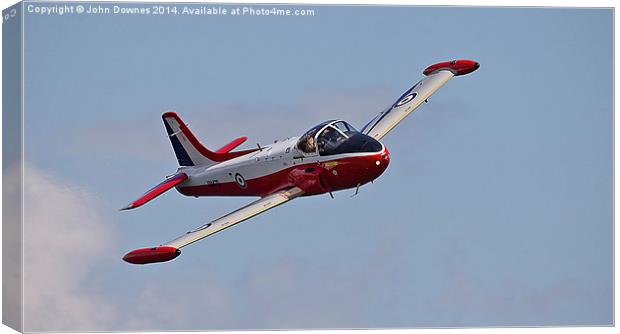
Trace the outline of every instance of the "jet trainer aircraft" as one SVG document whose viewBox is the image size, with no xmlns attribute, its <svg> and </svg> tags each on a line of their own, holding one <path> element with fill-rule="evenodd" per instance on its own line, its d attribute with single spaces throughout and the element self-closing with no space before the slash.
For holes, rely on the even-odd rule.
<svg viewBox="0 0 620 334">
<path fill-rule="evenodd" d="M 340 190 L 359 187 L 379 177 L 386 169 L 390 161 L 389 151 L 380 140 L 399 123 L 453 77 L 470 73 L 479 68 L 479 63 L 469 60 L 455 60 L 431 65 L 422 72 L 426 76 L 400 96 L 396 102 L 377 115 L 359 131 L 343 120 L 331 120 L 320 123 L 301 136 L 248 150 L 232 151 L 246 141 L 247 137 L 239 137 L 214 152 L 201 144 L 188 127 L 175 112 L 165 112 L 162 117 L 168 135 L 179 164 L 177 172 L 122 209 L 127 210 L 139 207 L 172 188 L 187 196 L 259 196 L 259 199 L 233 212 L 212 221 L 160 246 L 138 249 L 127 253 L 123 258 L 127 263 L 142 264 L 169 261 L 179 256 L 181 248 L 298 197 L 330 193 Z"/>
</svg>

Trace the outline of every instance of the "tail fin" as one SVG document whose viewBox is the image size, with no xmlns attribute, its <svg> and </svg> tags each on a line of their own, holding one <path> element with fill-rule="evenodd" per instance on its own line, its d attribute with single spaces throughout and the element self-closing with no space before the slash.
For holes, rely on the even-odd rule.
<svg viewBox="0 0 620 334">
<path fill-rule="evenodd" d="M 233 152 L 227 152 L 223 151 L 213 152 L 202 145 L 179 116 L 174 112 L 167 112 L 161 115 L 177 159 L 180 166 L 208 166 L 256 151 L 255 149 Z"/>
</svg>

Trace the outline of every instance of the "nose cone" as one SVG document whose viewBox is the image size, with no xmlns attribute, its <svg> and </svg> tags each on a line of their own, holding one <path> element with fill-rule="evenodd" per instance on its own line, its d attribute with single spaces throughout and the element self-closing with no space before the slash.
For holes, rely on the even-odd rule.
<svg viewBox="0 0 620 334">
<path fill-rule="evenodd" d="M 369 160 L 370 165 L 368 169 L 370 178 L 373 180 L 377 178 L 384 173 L 389 165 L 390 161 L 390 155 L 389 151 L 386 146 L 383 151 L 377 154 L 372 156 L 370 162 Z M 382 150 L 384 147 L 382 144 Z"/>
<path fill-rule="evenodd" d="M 378 166 L 380 166 L 380 171 L 377 177 L 383 173 L 387 168 L 390 162 L 390 155 L 389 151 L 386 146 L 385 149 L 383 153 L 381 155 Z"/>
<path fill-rule="evenodd" d="M 386 146 L 385 149 L 385 151 L 382 156 L 383 159 L 386 164 L 389 164 L 390 159 L 390 155 L 389 151 Z"/>
</svg>

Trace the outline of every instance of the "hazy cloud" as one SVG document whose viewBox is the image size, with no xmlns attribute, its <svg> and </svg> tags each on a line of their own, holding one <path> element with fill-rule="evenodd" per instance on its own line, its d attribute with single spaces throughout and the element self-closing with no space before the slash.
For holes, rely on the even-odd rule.
<svg viewBox="0 0 620 334">
<path fill-rule="evenodd" d="M 97 330 L 181 328 L 183 323 L 191 322 L 191 316 L 199 316 L 191 309 L 200 304 L 199 309 L 225 310 L 226 298 L 216 285 L 202 286 L 194 292 L 190 286 L 164 285 L 148 282 L 140 289 L 123 296 L 105 293 L 100 285 L 101 281 L 95 281 L 92 275 L 101 275 L 107 264 L 123 265 L 118 257 L 118 233 L 115 221 L 101 210 L 101 199 L 90 191 L 71 182 L 48 174 L 31 166 L 26 166 L 25 173 L 24 199 L 25 203 L 24 236 L 24 314 L 26 331 L 86 331 Z M 226 319 L 225 314 L 220 312 L 213 312 L 204 319 Z M 111 277 L 115 286 L 119 286 L 118 278 Z"/>
<path fill-rule="evenodd" d="M 50 176 L 31 166 L 26 166 L 24 194 L 25 206 L 24 233 L 24 296 L 25 330 L 29 331 L 50 330 L 87 330 L 108 328 L 111 322 L 116 316 L 114 309 L 104 298 L 95 291 L 90 291 L 87 286 L 88 275 L 103 262 L 111 260 L 108 250 L 113 249 L 116 241 L 115 235 L 114 222 L 101 213 L 97 204 L 98 200 L 94 194 L 69 182 Z"/>
</svg>

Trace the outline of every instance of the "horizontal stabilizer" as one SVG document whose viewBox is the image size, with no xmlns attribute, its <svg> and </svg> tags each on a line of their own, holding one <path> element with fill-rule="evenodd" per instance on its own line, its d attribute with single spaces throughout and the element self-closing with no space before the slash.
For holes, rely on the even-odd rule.
<svg viewBox="0 0 620 334">
<path fill-rule="evenodd" d="M 238 138 L 217 151 L 212 151 L 200 143 L 200 142 L 188 127 L 186 123 L 174 112 L 169 111 L 163 114 L 162 117 L 167 133 L 180 166 L 211 166 L 255 151 L 258 149 L 253 149 L 231 152 L 232 149 L 238 146 L 245 141 L 247 137 Z"/>
<path fill-rule="evenodd" d="M 177 173 L 162 182 L 148 191 L 138 199 L 129 204 L 120 210 L 127 210 L 136 208 L 141 206 L 162 194 L 170 189 L 187 180 L 188 178 L 187 174 L 183 173 Z"/>
<path fill-rule="evenodd" d="M 216 151 L 215 153 L 222 154 L 228 153 L 243 143 L 249 138 L 245 136 L 238 138 L 225 145 L 221 148 Z"/>
</svg>

